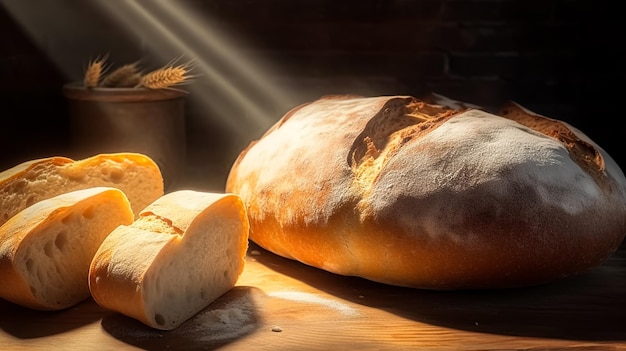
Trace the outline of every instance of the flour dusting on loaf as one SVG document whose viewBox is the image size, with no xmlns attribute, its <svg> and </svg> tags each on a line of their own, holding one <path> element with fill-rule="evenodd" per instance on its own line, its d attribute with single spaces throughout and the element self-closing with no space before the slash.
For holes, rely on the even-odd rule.
<svg viewBox="0 0 626 351">
<path fill-rule="evenodd" d="M 434 105 L 409 96 L 386 96 L 374 97 L 340 96 L 325 98 L 294 108 L 238 156 L 227 179 L 226 191 L 239 194 L 248 208 L 251 240 L 274 253 L 338 274 L 358 276 L 387 284 L 430 289 L 461 289 L 515 287 L 546 283 L 596 267 L 615 251 L 626 234 L 626 180 L 621 169 L 602 148 L 569 124 L 535 114 L 513 103 L 498 116 L 469 105 Z"/>
</svg>

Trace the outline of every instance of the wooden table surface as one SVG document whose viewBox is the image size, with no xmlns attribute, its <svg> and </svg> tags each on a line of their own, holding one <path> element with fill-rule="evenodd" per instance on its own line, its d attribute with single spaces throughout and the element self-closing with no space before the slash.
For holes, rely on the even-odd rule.
<svg viewBox="0 0 626 351">
<path fill-rule="evenodd" d="M 157 350 L 486 350 L 626 350 L 626 249 L 621 249 L 601 266 L 585 274 L 544 286 L 500 291 L 465 291 L 447 292 L 427 291 L 389 286 L 351 277 L 342 277 L 278 257 L 251 244 L 248 254 L 246 268 L 236 287 L 175 330 L 167 332 L 151 329 L 136 321 L 116 313 L 102 309 L 91 299 L 64 311 L 52 312 L 33 311 L 0 300 L 0 350 L 119 350 L 134 349 Z"/>
</svg>

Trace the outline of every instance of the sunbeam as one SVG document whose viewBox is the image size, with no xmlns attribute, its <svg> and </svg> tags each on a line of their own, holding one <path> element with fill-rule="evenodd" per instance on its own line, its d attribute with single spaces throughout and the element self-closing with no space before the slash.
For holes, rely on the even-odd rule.
<svg viewBox="0 0 626 351">
<path fill-rule="evenodd" d="M 200 85 L 189 85 L 193 100 L 205 106 L 205 111 L 214 111 L 210 114 L 215 116 L 231 131 L 235 133 L 245 133 L 248 128 L 257 129 L 266 127 L 276 117 L 263 113 L 262 106 L 244 93 L 242 89 L 237 87 L 223 74 L 213 67 L 208 55 L 201 53 L 186 42 L 193 33 L 210 39 L 211 46 L 215 48 L 214 55 L 222 55 L 226 45 L 217 46 L 217 38 L 208 30 L 203 30 L 192 20 L 185 20 L 179 9 L 171 4 L 157 13 L 157 11 L 132 1 L 122 2 L 99 1 L 98 4 L 115 18 L 137 37 L 146 38 L 145 43 L 153 53 L 163 59 L 167 58 L 170 52 L 178 52 L 194 61 L 194 74 L 198 74 L 204 79 L 210 80 L 213 85 L 219 88 L 218 94 L 214 91 L 210 91 Z M 235 104 L 245 111 L 249 111 L 250 120 L 244 122 L 253 124 L 247 127 L 228 111 L 229 104 Z M 163 24 L 173 20 L 161 18 L 165 15 L 169 15 L 177 20 L 179 25 L 185 23 L 185 32 L 177 33 Z M 250 72 L 255 70 L 240 60 L 230 60 L 227 62 L 237 62 L 236 68 L 241 71 Z M 221 98 L 216 100 L 215 95 L 228 99 L 228 104 L 224 104 Z M 258 75 L 253 76 L 258 80 Z"/>
<path fill-rule="evenodd" d="M 279 89 L 274 85 L 269 83 L 271 80 L 262 72 L 275 70 L 265 62 L 260 63 L 259 57 L 255 57 L 255 63 L 249 62 L 233 45 L 237 40 L 231 36 L 225 37 L 225 33 L 218 33 L 218 29 L 211 26 L 212 19 L 204 17 L 200 18 L 182 4 L 164 0 L 158 0 L 154 2 L 163 8 L 162 9 L 176 19 L 176 22 L 185 26 L 185 34 L 191 34 L 199 41 L 205 43 L 205 48 L 200 47 L 196 50 L 202 54 L 202 58 L 212 55 L 217 55 L 227 62 L 240 74 L 246 79 L 246 83 L 257 93 L 266 100 L 280 106 L 293 104 L 295 98 L 291 96 L 291 92 L 284 89 Z"/>
</svg>

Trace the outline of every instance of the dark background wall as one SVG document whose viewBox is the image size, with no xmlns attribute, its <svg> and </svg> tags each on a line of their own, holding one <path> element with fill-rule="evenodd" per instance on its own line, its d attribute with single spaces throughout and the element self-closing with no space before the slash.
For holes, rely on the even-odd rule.
<svg viewBox="0 0 626 351">
<path fill-rule="evenodd" d="M 224 97 L 224 88 L 211 75 L 199 74 L 188 87 L 192 92 L 186 104 L 189 181 L 198 186 L 220 187 L 232 162 L 240 150 L 292 107 L 326 94 L 353 93 L 367 95 L 402 94 L 420 96 L 432 91 L 453 98 L 493 108 L 507 100 L 515 100 L 535 112 L 566 121 L 581 129 L 611 154 L 624 169 L 626 165 L 622 142 L 626 137 L 620 114 L 624 77 L 624 27 L 615 1 L 553 0 L 533 1 L 491 0 L 180 0 L 171 3 L 185 6 L 215 33 L 228 36 L 234 56 L 219 59 L 219 46 L 208 50 L 210 41 L 182 34 L 177 40 L 198 53 L 194 59 L 216 70 L 256 104 L 254 108 Z M 0 168 L 4 169 L 27 159 L 58 154 L 70 154 L 67 103 L 60 90 L 63 84 L 81 79 L 87 61 L 106 53 L 111 60 L 126 64 L 142 57 L 143 63 L 158 65 L 181 55 L 180 46 L 163 45 L 159 56 L 154 53 L 162 34 L 149 28 L 133 33 L 102 8 L 102 1 L 40 0 L 0 0 Z M 259 88 L 238 68 L 228 65 L 239 59 L 258 64 L 264 76 Z M 134 2 L 163 16 L 160 22 L 173 28 L 181 28 L 187 21 L 166 16 L 170 11 L 157 8 L 155 0 Z M 275 88 L 283 98 L 264 98 L 269 88 Z M 125 1 L 108 1 L 120 7 Z"/>
</svg>

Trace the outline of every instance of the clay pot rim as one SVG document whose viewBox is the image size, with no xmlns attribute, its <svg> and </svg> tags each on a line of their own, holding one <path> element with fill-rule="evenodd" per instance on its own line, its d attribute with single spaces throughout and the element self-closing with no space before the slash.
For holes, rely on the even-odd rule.
<svg viewBox="0 0 626 351">
<path fill-rule="evenodd" d="M 176 88 L 151 89 L 143 88 L 113 88 L 105 87 L 85 88 L 82 83 L 70 83 L 63 86 L 63 93 L 66 98 L 76 100 L 110 102 L 134 102 L 157 101 L 167 100 L 181 98 L 190 93 L 184 90 Z"/>
</svg>

